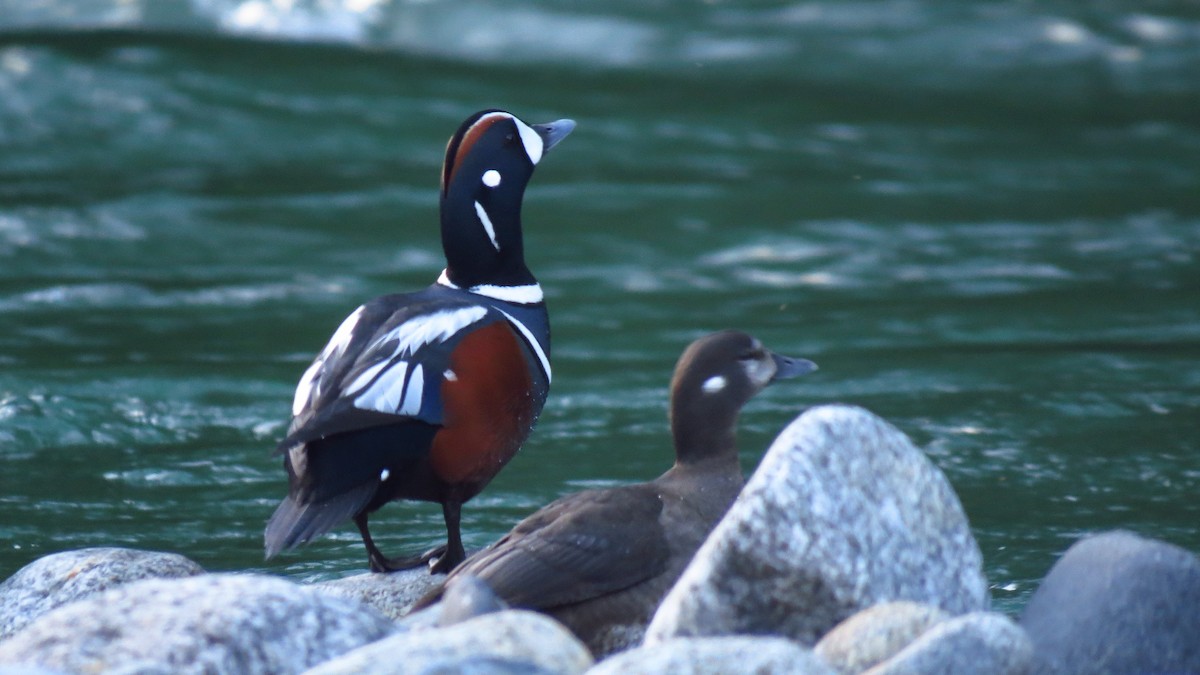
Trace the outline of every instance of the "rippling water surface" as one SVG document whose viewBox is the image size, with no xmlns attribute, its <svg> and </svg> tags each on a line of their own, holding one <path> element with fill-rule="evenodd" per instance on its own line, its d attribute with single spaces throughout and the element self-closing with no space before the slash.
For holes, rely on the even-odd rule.
<svg viewBox="0 0 1200 675">
<path fill-rule="evenodd" d="M 1000 608 L 1018 609 L 1057 555 L 1083 533 L 1122 526 L 1200 551 L 1200 25 L 1200 8 L 1183 2 L 1028 3 L 943 1 L 687 3 L 522 3 L 370 0 L 0 0 L 0 555 L 0 578 L 49 551 L 112 544 L 179 551 L 213 570 L 264 569 L 301 578 L 325 578 L 363 569 L 365 557 L 352 526 L 264 565 L 260 529 L 286 485 L 272 448 L 283 432 L 297 376 L 344 316 L 369 296 L 428 285 L 441 269 L 435 190 L 445 138 L 474 109 L 503 106 L 532 121 L 572 116 L 580 127 L 538 170 L 525 206 L 527 256 L 547 291 L 554 330 L 555 385 L 538 429 L 521 454 L 464 513 L 468 546 L 484 546 L 533 509 L 570 490 L 651 478 L 670 464 L 665 390 L 676 355 L 693 337 L 724 327 L 746 328 L 779 351 L 818 360 L 820 372 L 767 390 L 742 415 L 741 450 L 749 471 L 779 429 L 810 404 L 840 401 L 863 405 L 892 421 L 922 445 L 955 485 L 972 520 Z M 386 551 L 431 546 L 444 532 L 436 507 L 387 507 L 377 529 Z"/>
</svg>

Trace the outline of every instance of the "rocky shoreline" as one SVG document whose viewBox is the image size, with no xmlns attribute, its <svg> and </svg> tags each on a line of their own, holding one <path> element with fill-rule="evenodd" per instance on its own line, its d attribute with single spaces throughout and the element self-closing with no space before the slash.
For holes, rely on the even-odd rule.
<svg viewBox="0 0 1200 675">
<path fill-rule="evenodd" d="M 597 661 L 574 635 L 544 615 L 504 607 L 483 585 L 469 581 L 451 586 L 440 605 L 409 615 L 407 609 L 439 580 L 422 570 L 301 584 L 262 574 L 210 574 L 179 555 L 108 548 L 69 551 L 40 558 L 0 584 L 0 675 L 7 673 L 623 673 L 1069 673 L 1200 672 L 1200 558 L 1178 547 L 1125 532 L 1102 533 L 1079 541 L 1056 563 L 1019 618 L 992 612 L 980 552 L 957 496 L 942 473 L 899 431 L 870 412 L 849 406 L 822 406 L 805 412 L 779 435 L 733 506 L 660 606 L 638 647 Z"/>
</svg>

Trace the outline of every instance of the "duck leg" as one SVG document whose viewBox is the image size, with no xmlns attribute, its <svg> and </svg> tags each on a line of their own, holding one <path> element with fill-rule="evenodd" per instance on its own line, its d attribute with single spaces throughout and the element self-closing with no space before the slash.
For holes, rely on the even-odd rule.
<svg viewBox="0 0 1200 675">
<path fill-rule="evenodd" d="M 461 539 L 460 523 L 461 511 L 461 503 L 456 500 L 448 500 L 443 503 L 443 513 L 447 530 L 447 544 L 441 548 L 443 552 L 436 562 L 431 565 L 431 573 L 448 573 L 465 559 L 465 551 Z"/>
</svg>

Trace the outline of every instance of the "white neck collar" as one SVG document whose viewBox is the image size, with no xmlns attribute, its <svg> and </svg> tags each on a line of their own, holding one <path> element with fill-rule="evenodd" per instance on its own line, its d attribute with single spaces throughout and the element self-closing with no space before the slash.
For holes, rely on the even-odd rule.
<svg viewBox="0 0 1200 675">
<path fill-rule="evenodd" d="M 465 289 L 469 292 L 502 301 L 518 304 L 535 304 L 544 301 L 543 291 L 538 283 L 515 286 L 479 285 Z M 449 288 L 462 290 L 450 280 L 445 268 L 437 280 L 438 284 Z"/>
</svg>

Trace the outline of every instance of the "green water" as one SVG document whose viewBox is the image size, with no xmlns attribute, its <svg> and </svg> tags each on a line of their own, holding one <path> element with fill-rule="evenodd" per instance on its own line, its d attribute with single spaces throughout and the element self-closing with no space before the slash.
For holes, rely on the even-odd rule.
<svg viewBox="0 0 1200 675">
<path fill-rule="evenodd" d="M 307 580 L 363 571 L 366 557 L 352 525 L 266 565 L 261 558 L 261 528 L 286 486 L 272 449 L 285 428 L 295 381 L 341 319 L 367 297 L 426 286 L 441 271 L 435 193 L 445 138 L 478 108 L 504 106 L 532 122 L 572 116 L 579 128 L 540 165 L 525 202 L 527 257 L 547 292 L 554 335 L 554 387 L 537 431 L 516 459 L 463 513 L 467 546 L 484 546 L 529 512 L 567 491 L 651 478 L 670 465 L 665 389 L 677 354 L 695 336 L 729 326 L 753 332 L 778 351 L 819 361 L 819 373 L 772 387 L 745 409 L 739 438 L 748 472 L 781 427 L 810 405 L 845 401 L 870 408 L 908 433 L 950 477 L 973 523 L 999 608 L 1018 609 L 1057 556 L 1081 534 L 1120 526 L 1200 551 L 1200 11 L 1191 3 L 890 2 L 616 3 L 588 10 L 573 3 L 329 2 L 0 2 L 0 578 L 47 552 L 102 544 L 177 551 L 213 570 L 265 570 Z M 376 519 L 384 551 L 422 549 L 442 540 L 441 512 L 428 505 L 390 505 Z"/>
</svg>

